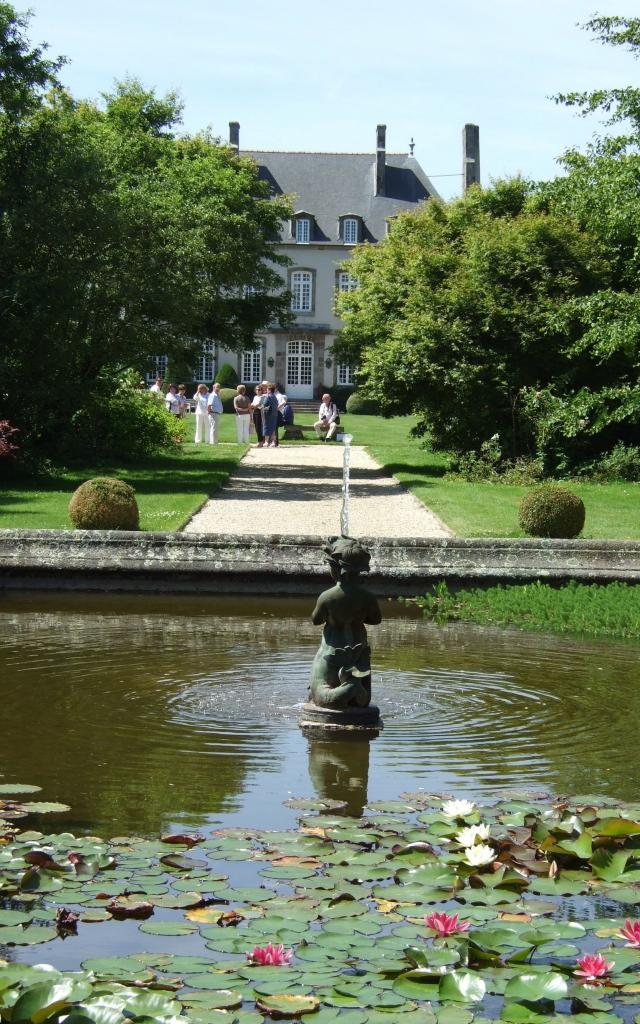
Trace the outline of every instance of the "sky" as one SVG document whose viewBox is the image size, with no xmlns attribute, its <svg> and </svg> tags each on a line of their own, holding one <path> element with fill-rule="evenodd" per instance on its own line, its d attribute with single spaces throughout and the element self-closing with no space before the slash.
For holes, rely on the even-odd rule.
<svg viewBox="0 0 640 1024">
<path fill-rule="evenodd" d="M 415 155 L 444 199 L 461 194 L 462 126 L 468 122 L 480 125 L 481 181 L 518 174 L 543 180 L 561 173 L 556 158 L 570 146 L 584 146 L 600 127 L 597 118 L 584 119 L 549 98 L 557 92 L 638 84 L 639 64 L 622 49 L 603 46 L 579 26 L 595 14 L 638 14 L 632 8 L 595 7 L 596 0 L 457 0 L 447 5 L 438 0 L 290 0 L 96 0 L 31 0 L 31 43 L 48 42 L 50 55 L 70 58 L 60 76 L 77 98 L 97 98 L 125 75 L 135 76 L 159 93 L 177 89 L 185 105 L 183 129 L 192 133 L 208 127 L 226 140 L 229 120 L 240 121 L 240 148 L 343 152 L 374 152 L 376 124 L 386 123 L 388 151 L 407 152 L 410 139 L 415 139 Z M 12 0 L 20 11 L 27 6 Z"/>
</svg>

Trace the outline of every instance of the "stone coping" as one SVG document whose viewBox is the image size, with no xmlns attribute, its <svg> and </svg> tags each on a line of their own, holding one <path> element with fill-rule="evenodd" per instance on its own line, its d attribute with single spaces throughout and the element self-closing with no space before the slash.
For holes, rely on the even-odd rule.
<svg viewBox="0 0 640 1024">
<path fill-rule="evenodd" d="M 318 536 L 186 534 L 159 532 L 32 530 L 0 530 L 0 589 L 115 590 L 177 592 L 205 592 L 294 594 L 316 592 L 319 582 L 328 578 Z M 370 584 L 380 595 L 415 594 L 431 582 L 445 579 L 455 586 L 514 580 L 640 581 L 640 541 L 608 541 L 594 540 L 415 538 L 405 539 L 360 537 L 372 553 Z"/>
</svg>

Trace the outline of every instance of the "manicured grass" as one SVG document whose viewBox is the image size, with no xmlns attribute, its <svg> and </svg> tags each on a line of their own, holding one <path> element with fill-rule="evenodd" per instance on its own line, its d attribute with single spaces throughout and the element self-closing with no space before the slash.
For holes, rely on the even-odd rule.
<svg viewBox="0 0 640 1024">
<path fill-rule="evenodd" d="M 501 586 L 450 593 L 445 584 L 438 584 L 428 595 L 415 599 L 425 614 L 436 621 L 464 620 L 483 625 L 514 625 L 522 629 L 545 632 L 586 634 L 596 637 L 610 637 L 640 640 L 640 587 L 619 582 L 602 585 L 591 585 L 572 582 L 558 588 L 537 581 L 530 584 Z"/>
<path fill-rule="evenodd" d="M 374 458 L 397 478 L 460 537 L 525 537 L 518 527 L 517 511 L 520 500 L 530 487 L 487 483 L 471 483 L 443 478 L 448 466 L 444 458 L 420 447 L 420 440 L 408 437 L 415 420 L 412 416 L 386 420 L 375 417 L 345 415 L 342 419 L 345 429 L 354 435 L 354 443 L 366 444 Z M 568 486 L 583 499 L 586 509 L 586 523 L 581 537 L 587 539 L 640 539 L 640 483 L 580 483 L 569 482 Z"/>
<path fill-rule="evenodd" d="M 86 464 L 63 467 L 53 474 L 32 479 L 11 481 L 7 487 L 0 490 L 0 528 L 53 529 L 72 529 L 67 510 L 72 492 L 84 481 L 95 476 L 115 476 L 128 482 L 135 488 L 140 510 L 140 526 L 142 530 L 170 531 L 179 529 L 206 499 L 220 487 L 234 469 L 245 450 L 244 446 L 221 444 L 217 446 L 185 444 L 183 452 L 152 457 L 129 466 L 118 463 L 95 465 Z"/>
</svg>

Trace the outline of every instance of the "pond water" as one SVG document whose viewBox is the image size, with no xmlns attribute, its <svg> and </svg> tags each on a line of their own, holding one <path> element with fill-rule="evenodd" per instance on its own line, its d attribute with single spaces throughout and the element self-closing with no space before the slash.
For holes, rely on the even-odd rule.
<svg viewBox="0 0 640 1024">
<path fill-rule="evenodd" d="M 346 800 L 350 814 L 360 814 L 367 798 L 382 799 L 420 788 L 484 798 L 522 787 L 561 793 L 595 793 L 622 799 L 638 796 L 637 740 L 640 724 L 640 669 L 637 645 L 539 635 L 459 624 L 436 626 L 391 601 L 384 606 L 384 624 L 373 630 L 374 698 L 383 712 L 384 730 L 374 741 L 326 741 L 304 737 L 296 724 L 320 631 L 310 624 L 311 599 L 242 599 L 168 596 L 4 595 L 0 604 L 0 780 L 42 785 L 41 799 L 67 802 L 73 810 L 45 826 L 107 836 L 232 824 L 289 828 L 295 816 L 281 804 L 289 796 L 316 795 Z"/>
</svg>

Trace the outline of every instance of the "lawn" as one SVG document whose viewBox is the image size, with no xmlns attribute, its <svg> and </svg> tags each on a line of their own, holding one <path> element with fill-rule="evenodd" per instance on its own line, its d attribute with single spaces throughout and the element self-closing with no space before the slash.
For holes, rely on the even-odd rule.
<svg viewBox="0 0 640 1024">
<path fill-rule="evenodd" d="M 72 492 L 84 481 L 95 476 L 116 476 L 131 484 L 136 490 L 140 512 L 140 526 L 142 530 L 170 531 L 180 529 L 205 500 L 221 486 L 236 466 L 246 448 L 240 446 L 224 444 L 217 446 L 186 444 L 182 453 L 150 457 L 130 466 L 119 463 L 95 465 L 86 464 L 63 467 L 53 474 L 28 480 L 13 481 L 0 491 L 0 528 L 72 529 L 67 510 Z"/>
<path fill-rule="evenodd" d="M 343 415 L 342 422 L 344 429 L 353 434 L 354 443 L 365 444 L 375 459 L 399 480 L 460 537 L 524 537 L 517 524 L 517 505 L 528 487 L 486 483 L 472 483 L 445 479 L 446 459 L 420 447 L 420 441 L 409 437 L 409 431 L 415 422 L 413 416 L 384 420 L 376 417 Z M 640 539 L 640 517 L 637 512 L 640 501 L 640 484 L 618 483 L 601 484 L 572 482 L 568 485 L 583 499 L 586 509 L 586 525 L 581 537 L 589 539 Z"/>
<path fill-rule="evenodd" d="M 149 458 L 134 465 L 86 465 L 62 467 L 53 475 L 14 482 L 0 492 L 0 528 L 71 528 L 66 509 L 73 490 L 83 481 L 95 475 L 115 475 L 131 483 L 137 491 L 143 530 L 178 530 L 193 513 L 226 480 L 246 449 L 235 443 L 235 418 L 224 414 L 220 426 L 220 446 L 185 444 L 182 453 Z M 461 537 L 522 537 L 517 525 L 517 506 L 527 487 L 445 480 L 447 460 L 421 447 L 420 441 L 409 436 L 415 417 L 389 418 L 341 415 L 341 429 L 353 435 L 353 443 L 366 446 L 377 461 Z M 570 485 L 584 500 L 587 511 L 584 538 L 621 539 L 640 539 L 640 519 L 638 512 L 640 484 L 599 484 L 582 483 Z M 312 423 L 313 413 L 299 416 L 299 422 Z M 320 444 L 311 433 L 306 435 L 306 443 Z M 284 442 L 293 446 L 301 442 Z"/>
</svg>

